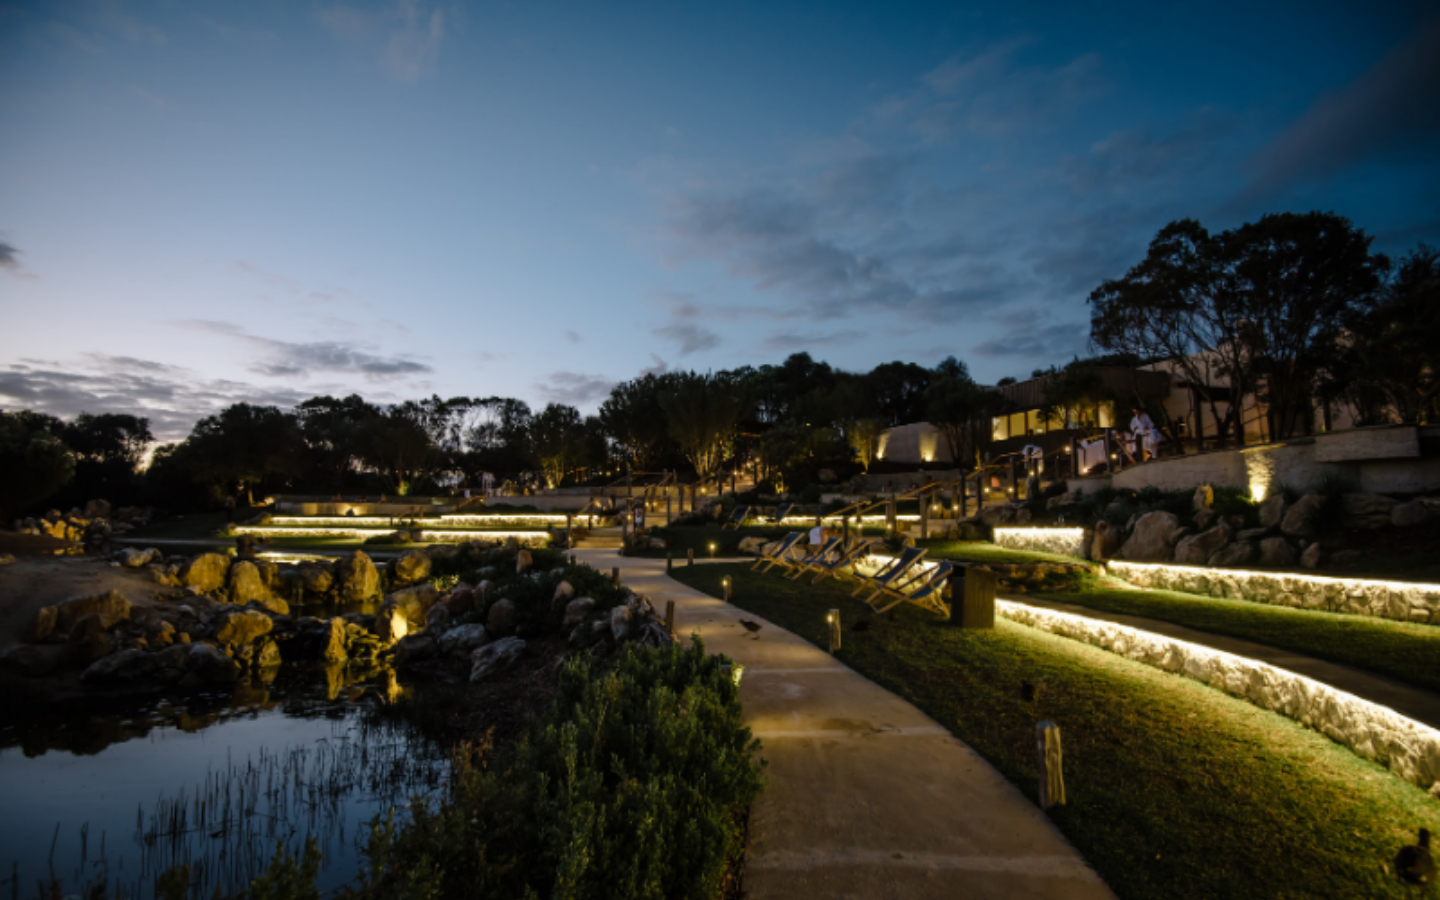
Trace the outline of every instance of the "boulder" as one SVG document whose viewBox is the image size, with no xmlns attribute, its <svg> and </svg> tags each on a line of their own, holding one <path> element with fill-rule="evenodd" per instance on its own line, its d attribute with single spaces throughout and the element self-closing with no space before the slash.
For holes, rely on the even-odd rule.
<svg viewBox="0 0 1440 900">
<path fill-rule="evenodd" d="M 229 581 L 229 601 L 241 606 L 254 601 L 262 601 L 269 598 L 270 592 L 265 585 L 259 570 L 253 562 L 241 560 L 231 565 Z"/>
<path fill-rule="evenodd" d="M 496 601 L 489 609 L 486 624 L 488 633 L 494 635 L 509 635 L 513 630 L 516 610 L 514 602 L 507 598 Z"/>
<path fill-rule="evenodd" d="M 827 468 L 820 468 L 817 473 L 817 480 L 823 484 L 832 484 L 838 481 L 838 477 L 834 470 Z"/>
<path fill-rule="evenodd" d="M 1397 504 L 1396 500 L 1382 495 L 1367 493 L 1347 493 L 1342 495 L 1342 525 L 1348 529 L 1376 529 L 1385 527 L 1391 524 L 1391 513 Z"/>
<path fill-rule="evenodd" d="M 143 550 L 132 548 L 124 548 L 115 554 L 114 560 L 127 568 L 139 568 L 161 560 L 163 556 L 159 550 L 154 548 Z"/>
<path fill-rule="evenodd" d="M 200 593 L 210 593 L 218 590 L 225 585 L 226 577 L 230 564 L 229 557 L 216 553 L 205 553 L 191 559 L 182 565 L 177 575 L 180 585 L 196 588 Z"/>
<path fill-rule="evenodd" d="M 21 638 L 28 643 L 38 643 L 49 637 L 56 629 L 58 614 L 58 607 L 49 606 L 39 608 Z"/>
<path fill-rule="evenodd" d="M 261 608 L 274 615 L 290 615 L 290 607 L 288 602 L 281 598 L 273 595 L 268 595 L 262 599 L 252 601 L 253 604 Z"/>
<path fill-rule="evenodd" d="M 376 616 L 374 626 L 374 632 L 384 645 L 394 644 L 408 635 L 410 631 L 408 618 L 403 610 L 391 607 L 380 611 Z"/>
<path fill-rule="evenodd" d="M 1215 527 L 1203 532 L 1185 537 L 1175 546 L 1174 562 L 1190 565 L 1205 565 L 1211 557 L 1231 541 L 1231 532 L 1228 524 L 1223 523 Z"/>
<path fill-rule="evenodd" d="M 1258 541 L 1273 534 L 1271 528 L 1263 528 L 1245 529 L 1238 531 L 1235 535 L 1235 540 Z"/>
<path fill-rule="evenodd" d="M 380 593 L 380 575 L 369 556 L 358 550 L 336 563 L 334 571 L 334 587 L 341 600 L 353 602 L 371 599 Z"/>
<path fill-rule="evenodd" d="M 595 601 L 588 597 L 573 599 L 566 605 L 564 614 L 563 627 L 568 629 L 572 628 L 584 620 L 595 607 Z"/>
<path fill-rule="evenodd" d="M 1014 522 L 1017 524 L 1027 524 L 1031 522 L 1033 518 L 1033 512 L 1028 508 L 1022 508 L 1016 511 Z"/>
<path fill-rule="evenodd" d="M 22 644 L 12 646 L 0 653 L 0 669 L 8 670 L 23 677 L 41 677 L 53 671 L 59 662 L 59 654 L 52 652 L 55 648 L 39 648 Z"/>
<path fill-rule="evenodd" d="M 182 685 L 196 685 L 228 683 L 238 680 L 240 673 L 240 668 L 233 660 L 217 649 L 206 644 L 198 643 L 189 645 L 186 660 L 186 674 L 181 681 Z"/>
<path fill-rule="evenodd" d="M 484 626 L 478 623 L 471 623 L 453 628 L 441 635 L 438 642 L 440 652 L 448 656 L 468 656 L 476 649 L 484 645 L 487 639 L 487 634 Z"/>
<path fill-rule="evenodd" d="M 160 665 L 155 656 L 142 650 L 126 649 L 106 656 L 94 662 L 82 674 L 82 680 L 88 683 L 96 683 L 125 682 L 147 677 L 156 672 Z"/>
<path fill-rule="evenodd" d="M 1290 505 L 1288 500 L 1283 492 L 1277 491 L 1268 495 L 1259 507 L 1259 520 L 1262 527 L 1272 529 L 1280 526 Z"/>
<path fill-rule="evenodd" d="M 1322 557 L 1321 544 L 1317 541 L 1308 545 L 1300 555 L 1300 563 L 1304 568 L 1311 569 L 1315 569 L 1319 568 Z"/>
<path fill-rule="evenodd" d="M 98 616 L 102 623 L 102 630 L 107 630 L 118 622 L 128 619 L 131 613 L 131 604 L 116 589 L 103 594 L 68 600 L 58 606 L 55 625 L 55 630 L 66 634 L 82 619 L 92 614 Z"/>
<path fill-rule="evenodd" d="M 1213 509 L 1200 509 L 1192 516 L 1192 521 L 1196 529 L 1203 531 L 1210 529 L 1220 518 L 1220 514 Z"/>
<path fill-rule="evenodd" d="M 1397 503 L 1392 509 L 1390 516 L 1390 524 L 1396 527 L 1412 527 L 1425 524 L 1435 517 L 1428 504 L 1418 500 L 1401 503 Z"/>
<path fill-rule="evenodd" d="M 1213 506 L 1214 500 L 1214 489 L 1209 485 L 1201 485 L 1197 486 L 1192 496 L 1192 506 L 1197 511 L 1206 510 Z"/>
<path fill-rule="evenodd" d="M 246 644 L 271 632 L 275 626 L 272 619 L 263 613 L 245 610 L 232 612 L 226 617 L 214 634 L 215 640 L 223 644 Z"/>
<path fill-rule="evenodd" d="M 312 562 L 299 565 L 297 570 L 302 580 L 303 588 L 307 593 L 316 594 L 324 594 L 330 591 L 334 584 L 334 576 L 328 565 Z"/>
<path fill-rule="evenodd" d="M 567 581 L 561 581 L 557 586 L 552 599 L 552 605 L 571 600 L 575 595 L 575 589 L 571 583 Z"/>
<path fill-rule="evenodd" d="M 413 584 L 427 578 L 431 571 L 431 559 L 422 550 L 411 550 L 391 562 L 390 570 L 393 577 L 399 584 Z"/>
<path fill-rule="evenodd" d="M 1289 541 L 1282 537 L 1271 537 L 1260 541 L 1260 554 L 1259 565 L 1268 568 L 1291 568 L 1297 563 L 1297 553 Z"/>
<path fill-rule="evenodd" d="M 449 610 L 452 618 L 457 618 L 471 611 L 475 604 L 475 593 L 472 587 L 462 584 L 453 589 L 443 600 Z"/>
<path fill-rule="evenodd" d="M 611 634 L 617 642 L 625 640 L 630 632 L 632 615 L 629 607 L 621 605 L 611 609 L 609 619 Z"/>
<path fill-rule="evenodd" d="M 1316 494 L 1306 494 L 1295 503 L 1285 510 L 1279 526 L 1282 533 L 1291 537 L 1311 536 L 1315 533 L 1318 523 L 1318 518 L 1324 503 L 1323 496 Z"/>
<path fill-rule="evenodd" d="M 321 659 L 327 662 L 342 662 L 348 658 L 347 647 L 347 633 L 346 624 L 343 619 L 337 617 L 329 620 L 327 632 L 323 634 L 324 641 L 320 655 Z"/>
<path fill-rule="evenodd" d="M 86 504 L 82 516 L 89 519 L 100 518 L 105 518 L 107 519 L 111 517 L 111 505 L 108 501 L 101 499 L 93 499 Z"/>
<path fill-rule="evenodd" d="M 395 664 L 403 665 L 420 660 L 434 657 L 438 651 L 437 641 L 428 634 L 410 634 L 397 642 L 394 649 L 395 653 Z"/>
<path fill-rule="evenodd" d="M 442 603 L 435 603 L 426 614 L 426 630 L 437 634 L 446 630 L 450 622 L 450 613 L 448 607 Z"/>
<path fill-rule="evenodd" d="M 1174 514 L 1163 511 L 1153 511 L 1142 516 L 1136 521 L 1133 532 L 1122 548 L 1120 554 L 1123 559 L 1138 562 L 1164 562 L 1172 559 L 1175 543 L 1175 536 L 1180 527 L 1179 520 Z"/>
<path fill-rule="evenodd" d="M 470 682 L 481 682 L 496 674 L 511 668 L 523 656 L 526 646 L 525 640 L 515 637 L 507 637 L 476 649 L 471 653 L 472 667 L 470 677 Z"/>
<path fill-rule="evenodd" d="M 409 631 L 421 631 L 427 626 L 429 612 L 439 599 L 439 591 L 433 584 L 427 583 L 395 591 L 385 597 L 385 606 L 397 609 L 404 613 L 410 625 Z"/>
<path fill-rule="evenodd" d="M 82 665 L 87 665 L 111 653 L 113 649 L 112 642 L 99 614 L 91 614 L 82 618 L 69 630 L 66 643 L 65 656 L 73 662 Z"/>
<path fill-rule="evenodd" d="M 16 560 L 13 554 L 5 553 L 0 553 L 0 566 L 6 566 L 14 564 Z"/>
<path fill-rule="evenodd" d="M 276 641 L 267 637 L 258 642 L 252 655 L 251 664 L 256 668 L 265 669 L 274 668 L 282 663 L 282 657 Z"/>
<path fill-rule="evenodd" d="M 1242 567 L 1250 565 L 1255 555 L 1255 544 L 1248 541 L 1235 541 L 1222 548 L 1209 558 L 1208 565 L 1214 567 Z"/>
<path fill-rule="evenodd" d="M 1091 550 L 1091 559 L 1101 561 L 1113 558 L 1119 551 L 1122 545 L 1123 533 L 1119 527 L 1103 520 L 1096 524 Z"/>
<path fill-rule="evenodd" d="M 1013 522 L 1016 516 L 1016 511 L 1013 507 L 1006 505 L 986 507 L 981 511 L 978 517 L 981 523 L 988 528 L 992 528 Z"/>
</svg>

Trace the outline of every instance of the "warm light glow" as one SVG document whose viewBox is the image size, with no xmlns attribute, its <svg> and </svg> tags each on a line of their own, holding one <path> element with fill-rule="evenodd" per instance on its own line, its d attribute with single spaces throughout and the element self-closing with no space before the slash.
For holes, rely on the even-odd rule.
<svg viewBox="0 0 1440 900">
<path fill-rule="evenodd" d="M 1257 448 L 1242 454 L 1246 469 L 1248 486 L 1253 500 L 1258 503 L 1263 501 L 1267 496 L 1275 474 L 1275 460 L 1267 448 Z"/>
<path fill-rule="evenodd" d="M 1034 527 L 995 527 L 993 531 L 993 542 L 998 546 L 1010 549 L 1049 552 L 1074 556 L 1084 556 L 1084 529 L 1076 527 L 1056 528 Z"/>
<path fill-rule="evenodd" d="M 405 530 L 417 535 L 416 541 L 423 543 L 456 543 L 474 540 L 491 541 L 504 541 L 514 536 L 521 544 L 542 546 L 549 543 L 550 536 L 548 532 L 503 530 L 468 531 L 455 529 L 435 530 L 397 528 L 282 528 L 240 525 L 234 527 L 234 533 L 274 538 L 326 538 L 330 537 L 365 538 L 389 534 L 397 530 Z"/>
<path fill-rule="evenodd" d="M 1440 598 L 1440 584 L 1351 578 L 1340 578 L 1288 572 L 1269 572 L 1223 568 L 1214 568 L 1117 561 L 1110 561 L 1105 565 L 1122 579 L 1126 571 L 1136 569 L 1165 571 L 1188 576 L 1201 575 L 1215 578 L 1234 579 L 1241 582 L 1252 581 L 1290 581 L 1338 589 L 1343 595 L 1370 588 L 1435 595 Z"/>
</svg>

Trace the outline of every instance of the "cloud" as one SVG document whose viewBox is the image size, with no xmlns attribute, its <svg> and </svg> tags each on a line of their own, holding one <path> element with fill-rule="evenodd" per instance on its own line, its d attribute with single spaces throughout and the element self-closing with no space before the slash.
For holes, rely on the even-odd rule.
<svg viewBox="0 0 1440 900">
<path fill-rule="evenodd" d="M 843 346 L 865 339 L 867 333 L 857 330 L 841 330 L 827 333 L 813 333 L 784 332 L 770 335 L 765 338 L 762 344 L 765 350 L 774 353 L 788 353 L 796 351 L 827 347 Z"/>
<path fill-rule="evenodd" d="M 564 331 L 564 336 L 566 340 L 573 344 L 578 344 L 582 342 L 582 337 L 575 331 L 568 329 Z"/>
<path fill-rule="evenodd" d="M 0 241 L 0 268 L 18 272 L 20 268 L 18 258 L 19 250 L 7 242 Z"/>
<path fill-rule="evenodd" d="M 1425 22 L 1362 75 L 1338 91 L 1321 98 L 1253 160 L 1254 179 L 1236 202 L 1244 206 L 1265 200 L 1298 182 L 1320 179 L 1370 159 L 1423 154 L 1433 158 L 1440 142 L 1440 15 Z"/>
<path fill-rule="evenodd" d="M 544 380 L 535 384 L 535 389 L 546 401 L 576 406 L 592 404 L 608 396 L 615 383 L 601 375 L 589 375 L 565 371 L 551 372 Z"/>
<path fill-rule="evenodd" d="M 655 365 L 644 368 L 639 372 L 638 377 L 643 378 L 648 375 L 662 375 L 669 372 L 670 368 L 667 362 L 656 354 L 652 353 L 650 355 Z"/>
<path fill-rule="evenodd" d="M 412 82 L 433 71 L 437 66 L 441 42 L 444 35 L 444 19 L 441 11 L 437 8 L 427 17 L 420 16 L 413 0 L 402 0 L 401 7 L 404 23 L 403 29 L 390 37 L 384 58 L 385 65 L 392 74 L 401 81 Z"/>
<path fill-rule="evenodd" d="M 366 346 L 327 342 L 294 343 L 252 335 L 233 323 L 211 320 L 184 320 L 176 323 L 178 326 L 234 339 L 258 348 L 264 353 L 263 357 L 251 361 L 247 367 L 251 372 L 271 377 L 309 377 L 318 373 L 359 374 L 373 381 L 378 381 L 433 372 L 433 368 L 406 355 L 384 356 L 371 352 Z"/>
<path fill-rule="evenodd" d="M 149 418 L 156 438 L 163 442 L 180 440 L 187 436 L 196 421 L 236 402 L 292 407 L 309 396 L 290 389 L 265 388 L 242 382 L 202 378 L 192 371 L 158 362 L 123 356 L 89 355 L 69 366 L 54 364 L 42 367 L 14 364 L 0 368 L 0 403 L 12 408 L 26 408 L 70 419 L 82 412 L 132 414 Z"/>
<path fill-rule="evenodd" d="M 998 336 L 984 341 L 971 348 L 975 354 L 990 357 L 1012 357 L 1053 362 L 1066 359 L 1083 352 L 1088 342 L 1089 328 L 1087 323 L 1064 323 L 1037 328 L 1033 323 L 1014 326 Z"/>
</svg>

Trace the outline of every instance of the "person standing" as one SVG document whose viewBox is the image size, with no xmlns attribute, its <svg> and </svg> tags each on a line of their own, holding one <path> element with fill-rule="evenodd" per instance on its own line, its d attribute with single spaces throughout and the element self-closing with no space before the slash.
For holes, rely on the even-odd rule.
<svg viewBox="0 0 1440 900">
<path fill-rule="evenodd" d="M 1141 460 L 1143 461 L 1154 457 L 1158 448 L 1158 432 L 1152 420 L 1144 410 L 1135 406 L 1132 410 L 1134 415 L 1130 424 L 1130 430 L 1135 439 Z"/>
<path fill-rule="evenodd" d="M 814 526 L 810 531 L 807 539 L 809 552 L 810 557 L 818 553 L 825 540 L 822 518 L 818 517 L 815 520 Z"/>
</svg>

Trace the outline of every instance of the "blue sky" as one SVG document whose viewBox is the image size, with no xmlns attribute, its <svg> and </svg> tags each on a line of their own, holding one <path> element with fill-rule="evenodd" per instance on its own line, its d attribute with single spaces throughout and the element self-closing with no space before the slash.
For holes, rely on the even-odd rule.
<svg viewBox="0 0 1440 900">
<path fill-rule="evenodd" d="M 1349 217 L 1390 254 L 1440 240 L 1440 20 L 1429 3 L 993 4 L 283 3 L 74 2 L 0 6 L 0 405 L 57 412 L 143 411 L 165 438 L 182 437 L 195 418 L 237 399 L 286 405 L 315 394 L 359 392 L 373 400 L 496 394 L 594 409 L 613 382 L 663 368 L 715 369 L 779 361 L 798 349 L 855 371 L 896 359 L 930 365 L 953 353 L 986 382 L 1085 353 L 1088 292 L 1138 260 L 1150 238 L 1171 219 L 1193 217 L 1217 231 L 1274 211 L 1331 210 Z"/>
</svg>

